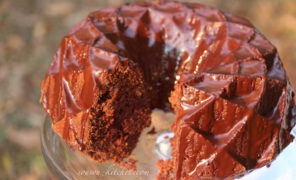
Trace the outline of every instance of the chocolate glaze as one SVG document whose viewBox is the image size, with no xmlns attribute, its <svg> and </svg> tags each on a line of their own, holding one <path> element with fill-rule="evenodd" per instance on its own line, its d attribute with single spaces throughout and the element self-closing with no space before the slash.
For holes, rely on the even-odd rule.
<svg viewBox="0 0 296 180">
<path fill-rule="evenodd" d="M 248 21 L 199 4 L 172 2 L 154 1 L 129 3 L 118 7 L 112 7 L 100 10 L 89 14 L 87 18 L 74 27 L 69 34 L 64 37 L 54 57 L 48 72 L 41 86 L 42 90 L 41 102 L 45 110 L 50 116 L 53 122 L 53 129 L 70 144 L 82 149 L 88 140 L 89 132 L 89 112 L 98 100 L 98 91 L 107 84 L 106 75 L 121 61 L 132 61 L 142 69 L 147 87 L 150 91 L 152 101 L 151 108 L 160 108 L 169 110 L 168 98 L 175 84 L 175 89 L 170 100 L 177 114 L 177 119 L 172 128 L 176 135 L 173 142 L 174 170 L 175 179 L 182 179 L 195 178 L 199 176 L 223 178 L 241 173 L 247 170 L 258 167 L 270 162 L 293 138 L 288 134 L 295 123 L 293 93 L 282 64 L 274 46 L 261 35 Z"/>
<path fill-rule="evenodd" d="M 176 135 L 174 139 L 173 156 L 176 157 L 174 163 L 174 173 L 176 179 L 188 178 L 188 179 L 201 177 L 208 178 L 226 178 L 239 176 L 253 169 L 269 163 L 287 146 L 293 138 L 290 134 L 291 126 L 285 124 L 295 123 L 295 119 L 288 118 L 283 112 L 291 112 L 291 108 L 295 108 L 291 96 L 287 91 L 291 91 L 290 87 L 284 87 L 276 81 L 277 87 L 269 87 L 275 85 L 274 80 L 267 80 L 260 76 L 255 77 L 235 75 L 221 75 L 202 73 L 199 77 L 184 84 L 177 84 L 171 98 L 172 103 L 176 103 L 175 108 L 177 111 L 177 119 L 173 124 L 172 128 Z M 274 94 L 273 96 L 269 95 L 267 100 L 266 93 Z"/>
</svg>

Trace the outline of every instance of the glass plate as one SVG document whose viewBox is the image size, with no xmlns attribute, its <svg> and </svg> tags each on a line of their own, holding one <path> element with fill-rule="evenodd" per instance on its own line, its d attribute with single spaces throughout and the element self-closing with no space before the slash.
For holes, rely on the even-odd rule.
<svg viewBox="0 0 296 180">
<path fill-rule="evenodd" d="M 151 128 L 147 128 L 142 134 L 135 150 L 133 151 L 132 158 L 137 160 L 137 171 L 134 172 L 123 169 L 112 163 L 97 163 L 79 152 L 70 149 L 58 135 L 51 129 L 51 121 L 48 117 L 45 119 L 41 134 L 41 143 L 43 155 L 48 167 L 55 178 L 63 180 L 74 180 L 83 179 L 90 180 L 94 179 L 111 180 L 115 179 L 118 180 L 153 180 L 158 172 L 156 164 L 158 159 L 164 159 L 169 158 L 169 151 L 170 153 L 169 142 L 167 136 L 171 137 L 173 134 L 167 131 L 170 123 L 165 113 L 157 112 L 159 114 L 163 117 L 158 119 L 152 114 L 152 124 L 157 127 L 159 133 L 151 135 L 147 133 Z M 271 165 L 269 168 L 265 167 L 256 170 L 240 179 L 243 180 L 252 180 L 261 179 L 278 180 L 282 179 L 285 180 L 296 179 L 296 154 L 296 144 L 295 139 L 277 158 Z"/>
</svg>

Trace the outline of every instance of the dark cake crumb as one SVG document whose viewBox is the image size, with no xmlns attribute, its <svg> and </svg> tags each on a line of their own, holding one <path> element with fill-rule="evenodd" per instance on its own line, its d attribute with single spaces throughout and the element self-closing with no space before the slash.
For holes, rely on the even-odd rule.
<svg viewBox="0 0 296 180">
<path fill-rule="evenodd" d="M 156 134 L 155 127 L 151 127 L 153 128 L 148 132 L 147 133 L 147 134 L 152 135 Z"/>
<path fill-rule="evenodd" d="M 172 160 L 168 160 L 164 161 L 165 160 L 159 160 L 157 164 L 158 167 L 160 172 L 159 173 L 156 177 L 156 180 L 173 180 L 173 176 L 172 172 L 173 174 Z"/>
<path fill-rule="evenodd" d="M 138 68 L 133 64 L 127 61 L 123 61 L 114 69 L 108 73 L 107 79 L 110 84 L 101 91 L 99 99 L 96 106 L 91 109 L 91 115 L 90 120 L 91 124 L 89 142 L 86 148 L 86 152 L 94 159 L 100 162 L 111 160 L 118 162 L 122 161 L 125 157 L 129 156 L 136 145 L 141 132 L 144 128 L 149 126 L 151 122 L 150 115 L 151 111 L 148 96 L 145 96 L 146 93 L 144 84 L 141 78 L 142 76 Z"/>
<path fill-rule="evenodd" d="M 137 162 L 138 161 L 132 158 L 130 158 L 126 160 L 121 162 L 120 165 L 120 167 L 128 171 L 133 171 L 134 173 L 137 169 L 136 164 Z"/>
</svg>

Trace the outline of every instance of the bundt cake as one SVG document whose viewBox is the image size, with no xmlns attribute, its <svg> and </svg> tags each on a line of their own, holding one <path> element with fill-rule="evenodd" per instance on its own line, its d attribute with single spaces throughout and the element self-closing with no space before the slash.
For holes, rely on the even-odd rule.
<svg viewBox="0 0 296 180">
<path fill-rule="evenodd" d="M 157 179 L 197 179 L 230 178 L 237 177 L 253 169 L 269 164 L 293 139 L 290 132 L 295 123 L 295 115 L 294 94 L 275 47 L 246 20 L 209 7 L 194 3 L 154 1 L 129 3 L 116 7 L 106 8 L 89 14 L 87 18 L 74 27 L 62 40 L 58 49 L 54 56 L 48 72 L 41 86 L 42 91 L 41 103 L 53 122 L 52 128 L 72 147 L 84 153 L 99 162 L 111 161 L 118 162 L 129 156 L 136 145 L 142 130 L 151 125 L 150 112 L 155 108 L 176 112 L 177 118 L 171 128 L 175 135 L 171 142 L 173 158 L 166 161 L 161 160 L 158 164 L 160 171 Z"/>
</svg>

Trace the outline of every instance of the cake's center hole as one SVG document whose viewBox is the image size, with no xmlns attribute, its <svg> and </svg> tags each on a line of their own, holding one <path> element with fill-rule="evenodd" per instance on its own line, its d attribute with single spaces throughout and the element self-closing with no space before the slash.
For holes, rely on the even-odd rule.
<svg viewBox="0 0 296 180">
<path fill-rule="evenodd" d="M 155 150 L 159 157 L 165 160 L 172 158 L 171 153 L 172 147 L 171 149 L 170 140 L 174 137 L 174 133 L 169 131 L 167 132 L 162 133 L 157 137 L 156 141 Z"/>
<path fill-rule="evenodd" d="M 171 158 L 171 150 L 170 141 L 172 137 L 173 139 L 174 133 L 170 131 L 170 127 L 172 123 L 175 119 L 176 118 L 175 113 L 171 112 L 166 112 L 162 110 L 156 109 L 155 108 L 152 112 L 151 116 L 152 122 L 150 129 L 151 129 L 151 127 L 155 129 L 156 134 L 155 145 L 154 149 L 156 153 L 160 158 L 165 160 Z"/>
</svg>

